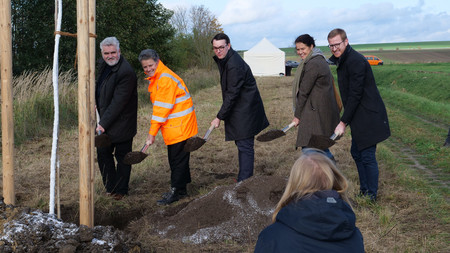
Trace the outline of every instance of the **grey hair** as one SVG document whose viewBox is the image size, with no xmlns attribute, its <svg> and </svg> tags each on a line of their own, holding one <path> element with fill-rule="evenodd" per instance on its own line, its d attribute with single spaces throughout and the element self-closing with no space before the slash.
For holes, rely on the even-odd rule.
<svg viewBox="0 0 450 253">
<path fill-rule="evenodd" d="M 142 60 L 146 60 L 151 59 L 155 61 L 156 62 L 158 62 L 160 58 L 156 51 L 152 49 L 144 49 L 146 50 L 142 50 L 138 57 L 139 62 L 142 62 Z"/>
<path fill-rule="evenodd" d="M 100 48 L 103 53 L 103 46 L 115 46 L 118 51 L 120 50 L 120 44 L 117 38 L 115 37 L 106 37 L 100 44 Z"/>
</svg>

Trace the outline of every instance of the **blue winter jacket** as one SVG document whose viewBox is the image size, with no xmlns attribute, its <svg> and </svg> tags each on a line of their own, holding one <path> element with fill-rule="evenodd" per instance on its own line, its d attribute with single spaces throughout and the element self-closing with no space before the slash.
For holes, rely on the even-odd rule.
<svg viewBox="0 0 450 253">
<path fill-rule="evenodd" d="M 307 198 L 304 198 L 298 201 L 293 201 L 281 209 L 276 218 L 276 222 L 265 228 L 260 234 L 255 248 L 255 252 L 281 252 L 285 253 L 294 252 L 306 252 L 310 253 L 315 252 L 319 253 L 342 252 L 348 253 L 357 252 L 364 253 L 363 237 L 359 230 L 355 225 L 356 216 L 348 204 L 340 198 L 339 194 L 335 191 L 320 191 Z"/>
</svg>

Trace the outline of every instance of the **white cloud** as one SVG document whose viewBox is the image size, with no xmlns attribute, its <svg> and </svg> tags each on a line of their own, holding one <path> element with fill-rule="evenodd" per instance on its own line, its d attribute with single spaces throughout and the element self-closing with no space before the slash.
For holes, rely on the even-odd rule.
<svg viewBox="0 0 450 253">
<path fill-rule="evenodd" d="M 279 13 L 281 12 L 281 8 L 277 2 L 272 0 L 248 0 L 244 1 L 240 0 L 230 0 L 226 5 L 225 9 L 218 18 L 220 22 L 224 25 L 243 24 L 254 22 L 259 22 L 263 21 L 267 19 L 271 19 Z"/>
</svg>

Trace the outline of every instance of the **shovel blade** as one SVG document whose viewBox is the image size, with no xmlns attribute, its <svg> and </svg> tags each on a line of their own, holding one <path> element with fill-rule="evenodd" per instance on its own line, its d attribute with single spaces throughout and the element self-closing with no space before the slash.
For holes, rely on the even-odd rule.
<svg viewBox="0 0 450 253">
<path fill-rule="evenodd" d="M 261 142 L 266 142 L 271 141 L 278 138 L 286 135 L 284 131 L 282 130 L 278 130 L 278 129 L 276 130 L 270 130 L 265 133 L 260 135 L 256 137 L 256 141 L 257 140 Z"/>
<path fill-rule="evenodd" d="M 309 141 L 308 146 L 309 147 L 315 148 L 319 149 L 324 150 L 332 146 L 336 143 L 334 140 L 330 139 L 330 137 L 321 135 L 312 135 Z"/>
<path fill-rule="evenodd" d="M 206 143 L 206 140 L 202 138 L 198 137 L 190 137 L 186 142 L 183 149 L 184 149 L 185 152 L 192 152 L 198 149 L 205 143 Z"/>
<path fill-rule="evenodd" d="M 145 159 L 148 155 L 145 153 L 138 151 L 134 151 L 126 154 L 124 158 L 123 163 L 130 165 L 136 164 L 139 163 Z"/>
<path fill-rule="evenodd" d="M 100 134 L 100 135 L 95 136 L 95 147 L 107 147 L 111 145 L 111 141 L 108 135 L 104 134 Z"/>
</svg>

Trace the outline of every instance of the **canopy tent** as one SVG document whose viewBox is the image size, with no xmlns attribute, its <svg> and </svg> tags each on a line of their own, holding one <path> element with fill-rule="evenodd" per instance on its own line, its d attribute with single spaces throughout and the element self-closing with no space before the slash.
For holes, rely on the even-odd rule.
<svg viewBox="0 0 450 253">
<path fill-rule="evenodd" d="M 248 51 L 244 52 L 244 60 L 250 67 L 254 76 L 274 76 L 285 75 L 285 53 L 278 48 L 273 45 L 270 41 L 265 38 L 264 37 L 261 41 Z"/>
</svg>

